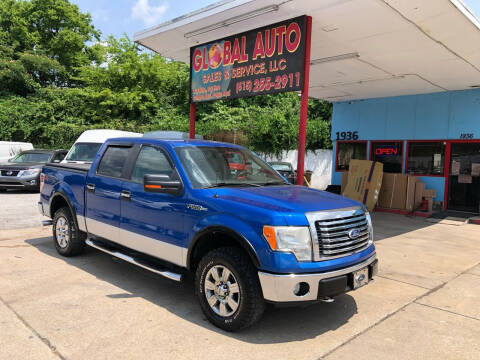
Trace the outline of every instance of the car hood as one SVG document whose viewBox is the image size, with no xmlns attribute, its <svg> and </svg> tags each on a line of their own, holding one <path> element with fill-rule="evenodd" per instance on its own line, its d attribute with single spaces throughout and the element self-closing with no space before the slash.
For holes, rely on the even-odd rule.
<svg viewBox="0 0 480 360">
<path fill-rule="evenodd" d="M 0 169 L 20 170 L 28 169 L 29 168 L 41 168 L 46 164 L 44 163 L 27 162 L 21 163 L 14 163 L 9 162 L 5 163 L 0 163 Z"/>
<path fill-rule="evenodd" d="M 291 185 L 292 186 L 269 186 L 257 187 L 235 188 L 224 188 L 214 189 L 218 198 L 248 205 L 255 206 L 274 211 L 304 213 L 318 211 L 347 208 L 357 206 L 363 206 L 358 202 L 345 197 L 327 192 L 304 187 Z"/>
</svg>

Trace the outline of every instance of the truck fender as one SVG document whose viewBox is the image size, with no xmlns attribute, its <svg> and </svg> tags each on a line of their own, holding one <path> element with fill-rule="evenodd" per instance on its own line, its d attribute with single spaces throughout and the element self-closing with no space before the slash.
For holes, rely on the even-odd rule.
<svg viewBox="0 0 480 360">
<path fill-rule="evenodd" d="M 253 247 L 247 239 L 237 232 L 227 227 L 223 226 L 210 226 L 200 231 L 200 232 L 195 235 L 191 242 L 189 246 L 187 260 L 187 268 L 190 269 L 191 265 L 191 260 L 195 246 L 200 238 L 205 235 L 209 233 L 213 233 L 220 232 L 226 234 L 237 242 L 248 254 L 253 263 L 257 268 L 260 267 L 260 262 L 256 253 Z"/>
<path fill-rule="evenodd" d="M 50 198 L 49 203 L 49 212 L 52 219 L 54 215 L 51 210 L 53 201 L 57 198 L 60 197 L 66 202 L 69 208 L 76 226 L 78 229 L 82 230 L 86 227 L 84 226 L 79 227 L 79 225 L 75 209 L 72 204 L 68 196 L 62 191 L 58 190 L 54 192 Z"/>
</svg>

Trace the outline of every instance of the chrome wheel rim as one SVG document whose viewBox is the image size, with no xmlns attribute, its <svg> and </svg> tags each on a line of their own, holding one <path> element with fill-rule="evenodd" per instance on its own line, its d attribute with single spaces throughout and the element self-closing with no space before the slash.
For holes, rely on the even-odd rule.
<svg viewBox="0 0 480 360">
<path fill-rule="evenodd" d="M 216 265 L 209 270 L 206 276 L 204 285 L 206 300 L 213 311 L 218 315 L 224 317 L 228 317 L 234 314 L 238 309 L 240 302 L 240 292 L 238 283 L 232 272 L 226 267 L 222 265 Z"/>
<path fill-rule="evenodd" d="M 66 218 L 62 216 L 57 219 L 55 226 L 55 232 L 56 240 L 58 244 L 61 248 L 63 248 L 67 247 L 68 243 L 69 231 L 69 226 L 68 222 Z"/>
</svg>

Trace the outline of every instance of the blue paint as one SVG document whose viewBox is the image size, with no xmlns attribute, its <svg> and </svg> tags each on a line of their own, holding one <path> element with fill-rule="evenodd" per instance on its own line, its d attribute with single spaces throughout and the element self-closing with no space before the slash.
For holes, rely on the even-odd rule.
<svg viewBox="0 0 480 360">
<path fill-rule="evenodd" d="M 480 139 L 480 89 L 469 90 L 382 98 L 333 103 L 332 121 L 333 159 L 335 165 L 336 145 L 336 133 L 346 131 L 358 131 L 359 140 L 404 140 L 404 160 L 403 169 L 405 173 L 406 145 L 406 140 L 447 140 L 460 139 L 461 134 L 473 134 L 473 139 Z M 445 179 L 441 177 L 421 177 L 427 188 L 436 190 L 437 194 L 436 201 L 444 201 L 444 191 Z M 332 184 L 341 184 L 341 173 L 335 171 L 333 166 L 332 179 Z M 370 154 L 370 141 L 367 148 Z"/>
<path fill-rule="evenodd" d="M 402 140 L 459 139 L 461 133 L 474 133 L 475 138 L 480 139 L 480 89 L 456 91 L 408 96 L 404 96 L 333 103 L 332 140 L 336 140 L 336 132 L 349 131 L 359 131 L 359 140 Z"/>
<path fill-rule="evenodd" d="M 431 189 L 436 190 L 437 196 L 433 199 L 436 201 L 444 201 L 444 196 L 445 178 L 441 177 L 435 177 L 421 176 L 419 180 L 425 183 L 426 189 Z"/>
</svg>

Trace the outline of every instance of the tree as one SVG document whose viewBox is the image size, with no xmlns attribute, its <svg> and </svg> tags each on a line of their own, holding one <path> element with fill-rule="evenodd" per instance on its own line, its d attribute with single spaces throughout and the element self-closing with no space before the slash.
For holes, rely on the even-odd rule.
<svg viewBox="0 0 480 360">
<path fill-rule="evenodd" d="M 126 36 L 119 39 L 109 37 L 100 44 L 100 33 L 93 27 L 90 15 L 81 13 L 77 7 L 66 0 L 1 0 L 0 5 L 0 140 L 26 140 L 45 147 L 68 147 L 82 131 L 95 128 L 111 128 L 142 132 L 156 130 L 189 131 L 189 65 L 169 60 L 139 47 Z M 268 153 L 277 153 L 285 149 L 293 149 L 297 147 L 300 99 L 296 92 L 197 104 L 197 131 L 203 135 L 235 131 L 242 132 L 252 149 Z M 331 147 L 330 132 L 331 104 L 309 99 L 307 148 L 311 149 Z"/>
</svg>

